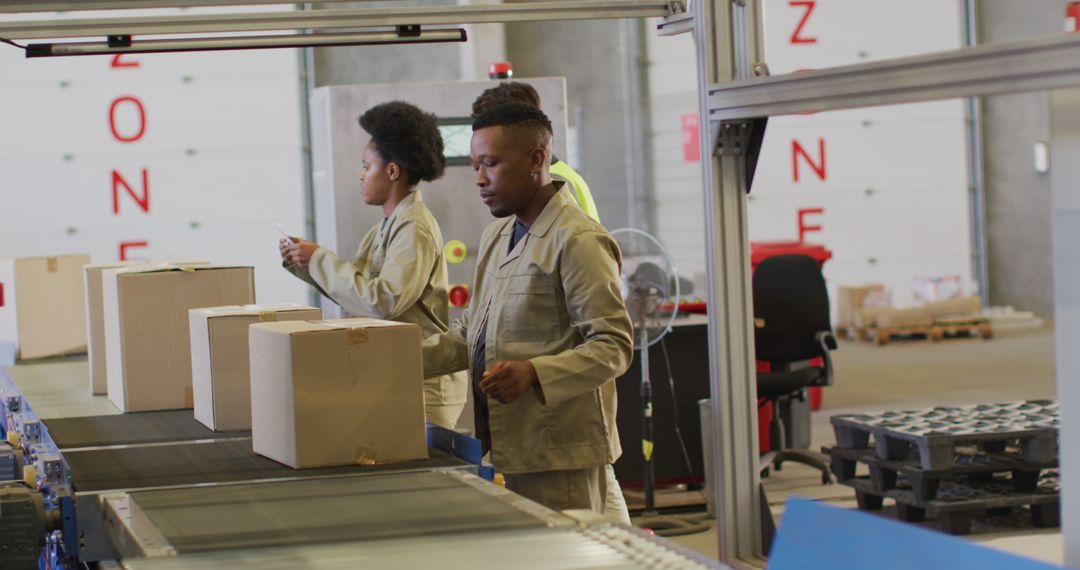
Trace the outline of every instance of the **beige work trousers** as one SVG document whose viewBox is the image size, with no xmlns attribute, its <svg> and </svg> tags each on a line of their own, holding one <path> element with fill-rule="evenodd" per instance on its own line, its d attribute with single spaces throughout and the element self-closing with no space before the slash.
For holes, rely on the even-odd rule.
<svg viewBox="0 0 1080 570">
<path fill-rule="evenodd" d="M 426 421 L 433 424 L 449 429 L 454 429 L 463 410 L 465 403 L 457 404 L 425 404 L 425 411 Z"/>
<path fill-rule="evenodd" d="M 507 488 L 523 496 L 554 510 L 587 509 L 600 513 L 613 522 L 629 525 L 630 519 L 624 497 L 611 465 L 577 470 L 565 470 L 505 475 Z"/>
</svg>

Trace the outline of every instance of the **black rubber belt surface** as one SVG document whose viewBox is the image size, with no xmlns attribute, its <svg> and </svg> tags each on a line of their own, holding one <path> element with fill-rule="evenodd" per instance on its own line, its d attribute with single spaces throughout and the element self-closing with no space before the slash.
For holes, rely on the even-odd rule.
<svg viewBox="0 0 1080 570">
<path fill-rule="evenodd" d="M 432 472 L 414 472 L 389 475 L 236 485 L 178 490 L 143 491 L 130 494 L 132 499 L 171 545 L 181 553 L 430 535 L 545 527 L 544 521 L 445 474 Z"/>
<path fill-rule="evenodd" d="M 44 421 L 50 436 L 59 448 L 65 449 L 100 446 L 215 439 L 250 435 L 250 432 L 214 432 L 194 419 L 192 410 L 174 410 L 168 411 L 134 413 L 117 415 L 73 418 L 58 418 Z"/>
<path fill-rule="evenodd" d="M 351 466 L 297 470 L 253 453 L 250 440 L 242 440 L 109 449 L 65 452 L 64 456 L 70 468 L 72 481 L 77 492 L 86 492 L 222 482 L 231 482 L 294 477 L 310 477 L 331 474 L 372 473 L 417 469 L 465 466 L 464 462 L 436 449 L 429 449 L 430 459 L 373 466 Z"/>
</svg>

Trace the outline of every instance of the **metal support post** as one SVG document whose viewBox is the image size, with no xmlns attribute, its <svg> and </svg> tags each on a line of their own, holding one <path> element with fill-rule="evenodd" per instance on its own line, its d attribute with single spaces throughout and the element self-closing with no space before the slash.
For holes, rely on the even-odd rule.
<svg viewBox="0 0 1080 570">
<path fill-rule="evenodd" d="M 1080 171 L 1080 89 L 1070 89 L 1051 93 L 1051 136 L 1052 248 L 1054 276 L 1055 334 L 1056 345 L 1057 395 L 1060 403 L 1059 454 L 1061 485 L 1061 524 L 1065 553 L 1065 566 L 1080 567 L 1080 448 L 1077 444 L 1080 415 L 1080 353 L 1075 348 L 1080 337 L 1080 251 L 1080 190 L 1077 186 Z"/>
<path fill-rule="evenodd" d="M 714 432 L 710 437 L 714 461 L 713 486 L 716 507 L 719 559 L 730 564 L 763 565 L 763 553 L 757 445 L 756 388 L 752 323 L 752 304 L 746 198 L 756 154 L 754 127 L 764 124 L 753 120 L 720 123 L 711 119 L 706 95 L 711 85 L 753 75 L 754 63 L 760 61 L 756 25 L 759 12 L 755 1 L 701 0 L 693 3 L 701 116 L 708 129 L 702 139 L 703 166 L 710 357 L 710 386 Z"/>
<path fill-rule="evenodd" d="M 971 219 L 972 223 L 973 275 L 979 283 L 979 293 L 983 306 L 990 307 L 989 261 L 988 250 L 983 134 L 982 121 L 982 99 L 978 97 L 967 97 L 965 103 L 965 112 L 967 123 L 967 141 L 970 187 Z M 965 47 L 973 47 L 979 43 L 976 7 L 976 0 L 966 0 L 963 6 Z"/>
</svg>

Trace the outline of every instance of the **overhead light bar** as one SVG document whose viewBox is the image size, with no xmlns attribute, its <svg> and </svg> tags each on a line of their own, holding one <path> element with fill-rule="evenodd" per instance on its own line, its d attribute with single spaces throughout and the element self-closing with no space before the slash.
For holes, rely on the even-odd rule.
<svg viewBox="0 0 1080 570">
<path fill-rule="evenodd" d="M 460 5 L 456 4 L 348 9 L 325 9 L 306 11 L 280 11 L 215 14 L 185 12 L 167 15 L 88 18 L 51 18 L 38 20 L 0 21 L 0 38 L 11 40 L 35 40 L 77 38 L 98 38 L 121 34 L 140 37 L 168 34 L 217 34 L 237 32 L 261 32 L 295 30 L 336 30 L 404 25 L 445 26 L 523 21 L 550 21 L 663 17 L 672 14 L 671 4 L 678 4 L 676 0 L 561 0 L 557 1 L 530 1 L 506 4 Z"/>
<path fill-rule="evenodd" d="M 107 42 L 71 42 L 30 44 L 25 47 L 26 58 L 119 54 L 132 53 L 154 53 L 284 48 L 432 43 L 465 42 L 468 37 L 464 29 L 421 30 L 419 26 L 399 26 L 397 31 L 311 34 L 297 34 L 262 36 L 249 36 L 132 40 L 131 36 L 110 36 Z"/>
<path fill-rule="evenodd" d="M 278 4 L 298 4 L 299 0 L 76 0 L 0 0 L 0 13 L 60 12 L 78 10 L 168 9 L 198 7 L 240 6 Z M 305 0 L 310 4 L 325 4 L 338 2 L 342 0 Z"/>
</svg>

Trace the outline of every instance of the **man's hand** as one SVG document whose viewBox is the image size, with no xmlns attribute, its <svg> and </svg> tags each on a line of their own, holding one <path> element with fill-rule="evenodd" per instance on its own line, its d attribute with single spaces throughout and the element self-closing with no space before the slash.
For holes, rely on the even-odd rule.
<svg viewBox="0 0 1080 570">
<path fill-rule="evenodd" d="M 301 238 L 293 237 L 291 242 L 283 238 L 279 241 L 279 250 L 284 261 L 288 264 L 295 264 L 307 268 L 312 255 L 320 246 L 316 243 L 305 240 Z"/>
<path fill-rule="evenodd" d="M 510 404 L 523 395 L 530 387 L 539 382 L 536 370 L 530 361 L 496 361 L 485 371 L 479 386 L 485 394 L 504 404 Z"/>
</svg>

